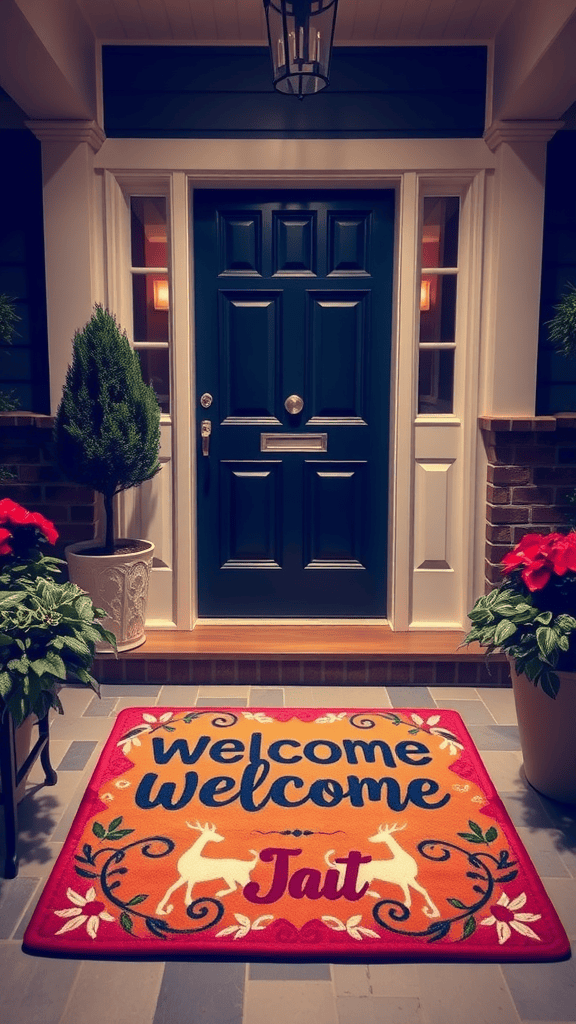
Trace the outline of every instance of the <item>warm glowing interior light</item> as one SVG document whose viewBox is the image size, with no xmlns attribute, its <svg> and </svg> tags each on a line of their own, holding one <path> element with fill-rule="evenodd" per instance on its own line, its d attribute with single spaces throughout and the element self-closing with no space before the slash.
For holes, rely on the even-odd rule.
<svg viewBox="0 0 576 1024">
<path fill-rule="evenodd" d="M 420 302 L 420 311 L 430 311 L 430 280 L 422 279 L 421 283 Z"/>
<path fill-rule="evenodd" d="M 153 279 L 153 294 L 154 310 L 168 310 L 169 306 L 169 298 L 168 281 L 164 279 Z"/>
</svg>

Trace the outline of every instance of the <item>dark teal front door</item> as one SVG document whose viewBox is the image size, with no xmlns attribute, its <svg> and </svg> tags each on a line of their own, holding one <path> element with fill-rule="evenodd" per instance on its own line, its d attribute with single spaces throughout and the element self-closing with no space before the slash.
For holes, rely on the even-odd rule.
<svg viewBox="0 0 576 1024">
<path fill-rule="evenodd" d="M 198 439 L 198 550 L 200 615 L 230 617 L 374 617 L 386 614 L 386 571 L 389 397 L 394 192 L 234 192 L 194 191 L 194 233 L 197 433 Z"/>
</svg>

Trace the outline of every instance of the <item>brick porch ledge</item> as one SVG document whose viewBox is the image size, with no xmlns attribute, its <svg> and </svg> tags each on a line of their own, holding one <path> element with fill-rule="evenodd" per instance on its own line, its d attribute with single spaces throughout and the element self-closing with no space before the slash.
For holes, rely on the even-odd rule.
<svg viewBox="0 0 576 1024">
<path fill-rule="evenodd" d="M 191 632 L 148 629 L 146 641 L 140 648 L 117 655 L 99 655 L 95 664 L 95 675 L 102 681 L 132 682 L 137 681 L 182 683 L 361 686 L 366 685 L 509 686 L 509 670 L 503 655 L 494 656 L 488 672 L 484 652 L 477 645 L 457 649 L 465 634 L 460 631 L 431 631 L 395 633 L 389 627 L 351 623 L 346 625 L 218 625 L 200 624 Z"/>
</svg>

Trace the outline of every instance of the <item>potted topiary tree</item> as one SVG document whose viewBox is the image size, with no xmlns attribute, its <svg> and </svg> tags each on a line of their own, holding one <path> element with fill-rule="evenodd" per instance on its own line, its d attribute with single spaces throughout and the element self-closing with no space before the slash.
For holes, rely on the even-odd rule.
<svg viewBox="0 0 576 1024">
<path fill-rule="evenodd" d="M 90 594 L 94 602 L 106 611 L 104 625 L 116 635 L 118 651 L 138 647 L 145 639 L 144 629 L 149 577 L 154 547 L 150 540 L 116 538 L 114 532 L 114 498 L 119 492 L 137 486 L 150 479 L 159 471 L 160 409 L 152 387 L 143 380 L 138 356 L 110 312 L 97 303 L 90 321 L 74 337 L 72 362 L 68 370 L 54 429 L 58 465 L 67 480 L 93 488 L 103 496 L 105 531 L 104 542 L 83 541 L 66 547 L 70 579 Z"/>
</svg>

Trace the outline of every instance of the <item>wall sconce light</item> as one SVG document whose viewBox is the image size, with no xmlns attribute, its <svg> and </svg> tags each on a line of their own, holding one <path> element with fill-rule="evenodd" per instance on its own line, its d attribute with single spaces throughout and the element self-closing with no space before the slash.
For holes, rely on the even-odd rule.
<svg viewBox="0 0 576 1024">
<path fill-rule="evenodd" d="M 159 311 L 164 311 L 169 309 L 169 294 L 168 281 L 165 279 L 153 279 L 153 300 L 154 310 Z"/>
<path fill-rule="evenodd" d="M 273 80 L 275 88 L 279 91 L 299 98 L 319 92 L 329 84 L 329 71 L 338 0 L 263 0 L 266 18 L 270 53 L 273 66 Z"/>
<path fill-rule="evenodd" d="M 430 311 L 430 280 L 423 279 L 421 280 L 420 303 L 420 311 Z"/>
</svg>

